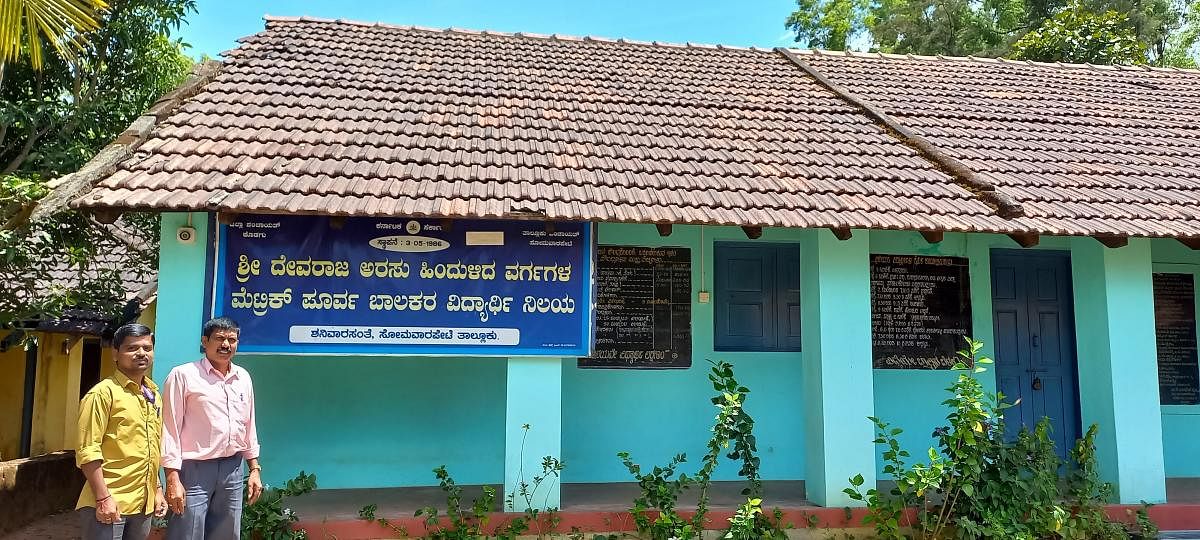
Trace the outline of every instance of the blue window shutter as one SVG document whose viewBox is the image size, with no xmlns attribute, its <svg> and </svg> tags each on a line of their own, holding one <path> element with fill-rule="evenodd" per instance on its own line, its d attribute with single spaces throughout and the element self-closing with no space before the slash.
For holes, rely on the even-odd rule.
<svg viewBox="0 0 1200 540">
<path fill-rule="evenodd" d="M 717 244 L 714 256 L 714 346 L 715 350 L 740 351 L 759 351 L 776 349 L 776 302 L 776 253 L 773 246 L 757 245 Z"/>
<path fill-rule="evenodd" d="M 801 351 L 800 252 L 797 244 L 777 244 L 777 289 L 776 293 L 778 309 L 777 322 L 779 340 L 777 351 Z"/>
</svg>

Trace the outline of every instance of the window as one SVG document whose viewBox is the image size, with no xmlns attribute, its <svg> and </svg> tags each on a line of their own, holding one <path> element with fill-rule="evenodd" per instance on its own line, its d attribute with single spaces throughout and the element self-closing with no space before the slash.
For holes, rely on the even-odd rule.
<svg viewBox="0 0 1200 540">
<path fill-rule="evenodd" d="M 801 346 L 799 247 L 795 244 L 753 243 L 716 243 L 714 251 L 714 348 L 719 351 L 799 351 Z"/>
</svg>

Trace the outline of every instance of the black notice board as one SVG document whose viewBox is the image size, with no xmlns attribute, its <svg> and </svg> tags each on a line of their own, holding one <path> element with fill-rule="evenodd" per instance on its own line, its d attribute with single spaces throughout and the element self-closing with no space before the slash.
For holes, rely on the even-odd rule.
<svg viewBox="0 0 1200 540">
<path fill-rule="evenodd" d="M 676 247 L 597 246 L 595 294 L 595 344 L 593 356 L 578 360 L 579 367 L 648 369 L 687 368 L 691 366 L 691 258 L 689 249 Z"/>
<path fill-rule="evenodd" d="M 1154 273 L 1153 278 L 1153 289 L 1160 400 L 1163 405 L 1189 405 L 1200 404 L 1200 369 L 1197 362 L 1197 338 L 1194 276 L 1189 273 Z"/>
<path fill-rule="evenodd" d="M 970 336 L 972 328 L 968 265 L 968 258 L 872 254 L 870 269 L 873 363 L 875 369 L 951 369 L 958 359 L 956 352 L 965 348 L 964 336 Z"/>
</svg>

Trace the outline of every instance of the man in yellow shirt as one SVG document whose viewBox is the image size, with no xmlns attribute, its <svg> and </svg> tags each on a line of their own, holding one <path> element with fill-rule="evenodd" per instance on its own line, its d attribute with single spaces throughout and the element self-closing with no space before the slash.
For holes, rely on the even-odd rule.
<svg viewBox="0 0 1200 540">
<path fill-rule="evenodd" d="M 149 533 L 153 516 L 164 516 L 167 508 L 159 477 L 162 432 L 161 397 L 155 384 L 147 375 L 153 364 L 154 338 L 149 328 L 140 324 L 127 324 L 117 329 L 113 338 L 116 373 L 96 384 L 84 397 L 80 405 L 76 459 L 87 480 L 77 504 L 83 526 L 83 540 L 145 540 Z"/>
</svg>

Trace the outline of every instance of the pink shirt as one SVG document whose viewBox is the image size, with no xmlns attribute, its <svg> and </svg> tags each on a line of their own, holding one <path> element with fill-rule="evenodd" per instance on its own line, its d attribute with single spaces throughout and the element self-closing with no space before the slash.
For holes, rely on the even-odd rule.
<svg viewBox="0 0 1200 540">
<path fill-rule="evenodd" d="M 197 361 L 175 367 L 168 375 L 162 388 L 163 399 L 162 467 L 172 469 L 180 469 L 182 460 L 204 460 L 228 457 L 240 452 L 245 459 L 253 459 L 259 456 L 260 449 L 255 425 L 254 398 L 251 378 L 246 370 L 233 364 L 227 376 L 217 371 L 206 357 Z"/>
</svg>

